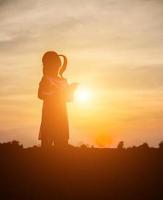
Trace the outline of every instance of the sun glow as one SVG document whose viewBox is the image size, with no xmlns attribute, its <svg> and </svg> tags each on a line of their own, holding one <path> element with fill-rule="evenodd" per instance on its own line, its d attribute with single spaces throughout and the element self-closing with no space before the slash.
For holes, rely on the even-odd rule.
<svg viewBox="0 0 163 200">
<path fill-rule="evenodd" d="M 75 101 L 84 103 L 85 102 L 89 102 L 91 100 L 92 96 L 92 94 L 90 90 L 86 88 L 78 88 L 75 93 Z"/>
</svg>

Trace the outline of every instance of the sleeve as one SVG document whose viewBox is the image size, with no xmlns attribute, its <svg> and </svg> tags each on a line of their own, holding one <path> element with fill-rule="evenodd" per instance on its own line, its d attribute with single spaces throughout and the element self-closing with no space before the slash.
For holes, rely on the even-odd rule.
<svg viewBox="0 0 163 200">
<path fill-rule="evenodd" d="M 72 102 L 74 98 L 74 93 L 75 91 L 71 84 L 68 84 L 67 88 L 66 101 L 68 102 Z"/>
<path fill-rule="evenodd" d="M 43 77 L 39 84 L 38 93 L 38 97 L 39 99 L 44 100 L 50 96 L 54 94 L 54 93 L 55 92 L 50 89 L 50 85 L 48 81 L 49 80 L 47 80 Z"/>
<path fill-rule="evenodd" d="M 70 102 L 73 101 L 73 95 L 70 84 L 68 83 L 67 79 L 63 78 L 62 81 L 64 82 L 62 82 L 64 86 L 61 90 L 63 96 L 66 102 Z"/>
</svg>

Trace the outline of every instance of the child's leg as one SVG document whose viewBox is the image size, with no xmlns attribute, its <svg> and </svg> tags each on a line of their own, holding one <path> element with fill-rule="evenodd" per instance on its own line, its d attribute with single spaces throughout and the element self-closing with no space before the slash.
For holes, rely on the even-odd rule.
<svg viewBox="0 0 163 200">
<path fill-rule="evenodd" d="M 42 149 L 44 149 L 46 151 L 51 150 L 52 146 L 52 140 L 50 139 L 45 138 L 41 140 L 41 145 Z"/>
<path fill-rule="evenodd" d="M 61 138 L 63 139 L 57 140 L 54 142 L 55 146 L 55 149 L 62 150 L 66 150 L 68 146 L 68 139 L 64 138 L 65 139 Z"/>
</svg>

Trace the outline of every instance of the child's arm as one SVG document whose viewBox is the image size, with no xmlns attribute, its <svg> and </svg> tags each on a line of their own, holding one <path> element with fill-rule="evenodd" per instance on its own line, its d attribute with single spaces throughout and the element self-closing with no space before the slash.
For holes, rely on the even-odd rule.
<svg viewBox="0 0 163 200">
<path fill-rule="evenodd" d="M 49 81 L 45 78 L 43 77 L 39 84 L 38 94 L 38 98 L 42 100 L 44 100 L 48 98 L 50 96 L 54 94 L 54 92 L 55 91 L 51 90 L 49 83 Z"/>
<path fill-rule="evenodd" d="M 73 83 L 68 86 L 67 96 L 67 100 L 68 102 L 72 102 L 73 100 L 74 93 L 78 85 L 78 83 Z"/>
</svg>

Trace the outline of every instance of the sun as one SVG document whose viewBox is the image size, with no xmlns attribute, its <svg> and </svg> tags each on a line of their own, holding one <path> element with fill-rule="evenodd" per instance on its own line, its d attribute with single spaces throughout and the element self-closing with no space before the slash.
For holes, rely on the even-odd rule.
<svg viewBox="0 0 163 200">
<path fill-rule="evenodd" d="M 87 88 L 78 88 L 75 93 L 75 101 L 83 103 L 85 102 L 89 102 L 90 101 L 92 96 L 91 91 Z"/>
</svg>

